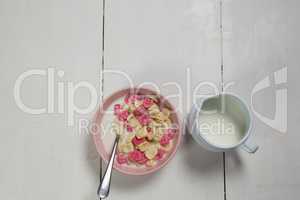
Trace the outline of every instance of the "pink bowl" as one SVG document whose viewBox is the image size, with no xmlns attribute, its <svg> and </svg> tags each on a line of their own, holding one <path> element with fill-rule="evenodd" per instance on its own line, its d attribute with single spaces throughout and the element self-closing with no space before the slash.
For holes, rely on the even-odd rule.
<svg viewBox="0 0 300 200">
<path fill-rule="evenodd" d="M 160 102 L 161 105 L 166 106 L 172 111 L 170 116 L 172 123 L 176 125 L 175 133 L 174 144 L 172 148 L 163 159 L 159 161 L 155 166 L 151 167 L 134 167 L 126 165 L 121 165 L 114 161 L 114 169 L 124 174 L 133 175 L 144 175 L 152 173 L 158 170 L 164 166 L 172 159 L 176 152 L 180 143 L 182 137 L 181 130 L 181 124 L 178 116 L 174 108 L 169 101 L 162 96 L 153 91 L 149 89 L 141 88 L 128 88 L 116 92 L 112 94 L 112 95 L 105 99 L 102 105 L 95 114 L 93 121 L 93 125 L 94 124 L 98 126 L 101 125 L 104 115 L 110 106 L 117 100 L 124 97 L 129 94 L 133 94 L 148 95 L 150 94 L 159 96 Z M 111 148 L 107 149 L 104 144 L 104 140 L 101 136 L 101 128 L 97 128 L 92 130 L 93 139 L 97 150 L 103 160 L 107 163 L 109 159 L 110 155 Z"/>
</svg>

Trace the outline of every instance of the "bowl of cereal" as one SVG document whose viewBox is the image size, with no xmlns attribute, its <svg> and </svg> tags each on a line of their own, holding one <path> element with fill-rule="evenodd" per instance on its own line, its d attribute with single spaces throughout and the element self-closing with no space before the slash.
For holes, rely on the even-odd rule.
<svg viewBox="0 0 300 200">
<path fill-rule="evenodd" d="M 103 103 L 94 116 L 93 124 L 91 128 L 94 142 L 97 150 L 103 160 L 107 163 L 109 159 L 111 150 L 116 137 L 119 136 L 119 140 L 113 168 L 124 174 L 133 175 L 143 175 L 152 173 L 160 169 L 168 163 L 175 154 L 182 138 L 180 120 L 174 108 L 168 100 L 161 95 L 149 89 L 141 88 L 129 88 L 115 92 L 103 101 Z"/>
</svg>

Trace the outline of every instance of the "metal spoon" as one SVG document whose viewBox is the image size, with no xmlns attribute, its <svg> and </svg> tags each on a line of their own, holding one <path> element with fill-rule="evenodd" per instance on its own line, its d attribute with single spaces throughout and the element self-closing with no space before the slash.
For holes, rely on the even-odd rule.
<svg viewBox="0 0 300 200">
<path fill-rule="evenodd" d="M 111 179 L 112 172 L 114 160 L 116 152 L 117 146 L 118 146 L 119 136 L 117 136 L 114 142 L 113 148 L 112 150 L 110 159 L 108 165 L 104 174 L 104 176 L 101 183 L 99 185 L 97 192 L 97 193 L 101 200 L 102 199 L 106 198 L 109 194 Z"/>
</svg>

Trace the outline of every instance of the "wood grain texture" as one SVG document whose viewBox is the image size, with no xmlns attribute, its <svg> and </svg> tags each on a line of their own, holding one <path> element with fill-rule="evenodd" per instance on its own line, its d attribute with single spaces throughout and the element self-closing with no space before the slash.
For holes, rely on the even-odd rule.
<svg viewBox="0 0 300 200">
<path fill-rule="evenodd" d="M 219 88 L 221 79 L 220 62 L 219 8 L 219 1 L 202 0 L 198 1 L 194 0 L 183 1 L 179 0 L 157 0 L 153 1 L 135 0 L 113 0 L 106 3 L 105 40 L 105 68 L 107 72 L 104 76 L 104 93 L 106 97 L 118 89 L 130 86 L 128 81 L 120 71 L 128 75 L 134 86 L 143 83 L 145 87 L 153 88 L 153 84 L 157 85 L 163 95 L 167 96 L 178 109 L 180 115 L 183 119 L 189 110 L 193 90 L 200 82 L 207 81 Z M 196 197 L 200 199 L 223 199 L 223 181 L 222 154 L 207 152 L 196 145 L 189 136 L 185 136 L 185 140 L 179 149 L 174 159 L 164 168 L 155 174 L 143 177 L 130 177 L 115 173 L 113 177 L 110 199 L 150 199 L 154 198 L 161 199 L 192 199 Z M 170 95 L 178 94 L 180 89 L 182 100 Z M 118 74 L 108 70 L 115 70 Z M 174 81 L 178 87 L 174 86 Z"/>
<path fill-rule="evenodd" d="M 78 122 L 79 118 L 89 119 L 91 114 L 83 115 L 75 114 L 75 125 L 68 128 L 67 121 L 68 91 L 66 82 L 71 82 L 75 85 L 81 81 L 87 81 L 99 91 L 100 83 L 99 79 L 101 66 L 101 24 L 102 8 L 99 1 L 71 1 L 61 0 L 47 1 L 43 0 L 13 1 L 1 0 L 0 5 L 0 64 L 1 68 L 0 79 L 0 89 L 1 93 L 0 106 L 1 113 L 0 142 L 0 184 L 1 190 L 0 199 L 9 199 L 13 200 L 22 199 L 26 200 L 33 199 L 57 200 L 70 199 L 95 199 L 98 182 L 99 162 L 93 143 L 89 135 L 80 133 L 78 129 Z M 48 67 L 55 69 L 54 90 L 54 113 L 46 113 L 38 115 L 27 114 L 20 110 L 14 101 L 14 85 L 19 75 L 28 70 L 37 69 L 47 72 Z M 25 104 L 34 107 L 47 107 L 47 77 L 37 75 L 27 78 L 23 83 L 21 89 L 21 97 Z M 78 107 L 86 107 L 90 101 L 88 89 L 79 88 L 74 96 L 74 101 Z M 64 97 L 65 108 L 63 114 L 58 113 L 57 92 L 57 83 L 63 81 L 65 90 Z M 61 79 L 57 74 L 59 70 L 64 71 L 64 75 Z"/>
<path fill-rule="evenodd" d="M 241 151 L 226 154 L 226 160 L 227 198 L 234 200 L 243 199 L 247 200 L 254 199 L 260 200 L 267 199 L 296 199 L 299 195 L 300 178 L 299 174 L 300 164 L 298 153 L 300 149 L 298 143 L 300 137 L 297 130 L 296 121 L 299 121 L 298 106 L 299 93 L 296 89 L 298 80 L 299 68 L 297 61 L 297 52 L 299 52 L 299 25 L 295 24 L 298 16 L 296 9 L 300 4 L 296 1 L 265 0 L 255 1 L 229 1 L 225 0 L 223 9 L 224 45 L 224 82 L 235 82 L 227 91 L 237 93 L 251 105 L 251 95 L 253 96 L 252 111 L 254 118 L 254 136 L 251 140 L 261 146 L 254 156 Z M 266 78 L 270 86 L 254 93 L 255 85 Z M 280 83 L 278 75 L 286 69 L 288 73 L 288 82 Z M 287 111 L 288 123 L 288 129 L 279 131 L 287 120 L 284 116 L 284 112 L 280 114 L 280 109 Z M 284 95 L 289 87 L 287 103 Z M 261 114 L 270 120 L 262 119 Z M 277 117 L 279 117 L 278 121 L 271 121 Z"/>
<path fill-rule="evenodd" d="M 197 93 L 212 92 L 212 85 L 220 89 L 221 73 L 220 0 L 106 0 L 104 33 L 105 33 L 104 53 L 102 61 L 102 21 L 103 1 L 31 0 L 0 0 L 0 64 L 1 68 L 0 79 L 1 138 L 0 153 L 0 199 L 50 199 L 94 199 L 98 183 L 99 159 L 90 137 L 78 129 L 78 119 L 91 119 L 92 113 L 84 115 L 76 114 L 74 127 L 67 127 L 67 82 L 78 83 L 82 81 L 88 81 L 95 87 L 100 100 L 102 85 L 106 96 L 121 88 L 128 87 L 129 83 L 124 74 L 128 75 L 134 86 L 143 83 L 145 87 L 153 88 L 153 84 L 158 85 L 162 94 L 168 97 L 175 106 L 183 119 L 189 111 L 193 93 L 198 85 L 206 81 L 211 85 L 197 90 Z M 299 195 L 300 179 L 299 172 L 300 168 L 298 140 L 299 102 L 298 76 L 300 72 L 297 60 L 300 51 L 298 14 L 299 2 L 295 0 L 240 0 L 223 0 L 223 42 L 224 74 L 225 88 L 232 80 L 234 84 L 224 91 L 237 93 L 250 104 L 252 90 L 257 83 L 268 76 L 271 87 L 256 93 L 253 98 L 254 134 L 252 141 L 260 145 L 259 151 L 253 156 L 241 151 L 226 153 L 226 173 L 227 199 L 237 200 L 296 199 Z M 156 174 L 143 177 L 130 177 L 114 173 L 110 199 L 207 199 L 223 199 L 223 177 L 222 154 L 208 152 L 197 146 L 187 134 L 173 161 Z M 62 81 L 65 85 L 64 113 L 57 113 L 58 103 L 54 102 L 54 112 L 37 115 L 26 114 L 17 107 L 13 94 L 15 81 L 21 73 L 30 69 L 47 70 L 50 66 L 55 72 L 55 84 Z M 28 106 L 47 106 L 47 82 L 45 77 L 35 76 L 23 82 L 21 97 Z M 282 134 L 275 128 L 284 120 L 274 123 L 275 129 L 263 122 L 256 113 L 260 113 L 271 119 L 276 116 L 275 107 L 282 100 L 276 100 L 276 91 L 283 91 L 288 85 L 288 131 Z M 74 97 L 76 105 L 83 107 L 87 106 L 90 100 L 88 91 L 81 87 Z M 279 77 L 273 73 L 284 68 L 288 69 L 288 83 L 275 84 Z M 105 71 L 104 77 L 100 76 L 103 61 Z M 57 75 L 58 70 L 65 71 L 62 78 Z M 181 93 L 183 98 L 171 95 Z M 57 97 L 57 88 L 55 88 L 55 101 Z"/>
</svg>

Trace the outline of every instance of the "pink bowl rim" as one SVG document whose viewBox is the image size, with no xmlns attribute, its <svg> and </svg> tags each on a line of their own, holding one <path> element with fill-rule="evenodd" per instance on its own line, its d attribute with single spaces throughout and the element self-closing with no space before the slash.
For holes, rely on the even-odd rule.
<svg viewBox="0 0 300 200">
<path fill-rule="evenodd" d="M 115 169 L 123 174 L 130 175 L 146 175 L 157 171 L 167 165 L 170 161 L 175 155 L 181 142 L 182 138 L 182 127 L 180 118 L 177 112 L 175 112 L 174 106 L 164 97 L 160 94 L 152 90 L 147 88 L 142 88 L 134 87 L 132 88 L 125 88 L 117 91 L 113 93 L 102 101 L 102 103 L 99 108 L 94 115 L 93 122 L 97 124 L 101 124 L 103 116 L 104 116 L 102 111 L 105 111 L 116 99 L 121 98 L 124 94 L 141 92 L 145 92 L 149 94 L 153 94 L 159 96 L 159 99 L 163 100 L 170 107 L 174 114 L 175 122 L 178 126 L 177 140 L 175 144 L 169 154 L 167 158 L 162 160 L 162 162 L 157 164 L 153 167 L 149 168 L 149 170 L 141 171 L 129 167 L 125 170 L 123 166 L 114 161 L 114 169 Z M 106 163 L 108 163 L 109 155 L 105 150 L 103 142 L 101 138 L 101 130 L 97 128 L 97 129 L 91 131 L 94 143 L 96 147 L 97 152 Z"/>
</svg>

